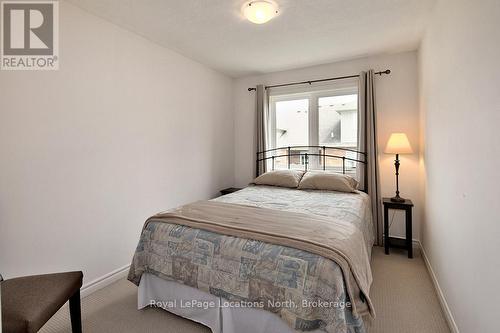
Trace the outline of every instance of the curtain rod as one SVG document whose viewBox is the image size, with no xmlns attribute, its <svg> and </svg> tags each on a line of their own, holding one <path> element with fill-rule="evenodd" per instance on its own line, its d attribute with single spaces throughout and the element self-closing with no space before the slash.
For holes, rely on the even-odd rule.
<svg viewBox="0 0 500 333">
<path fill-rule="evenodd" d="M 280 87 L 295 85 L 306 84 L 310 84 L 320 82 L 330 81 L 343 79 L 354 78 L 361 76 L 359 74 L 357 75 L 353 75 L 337 77 L 322 79 L 306 81 L 289 83 L 276 85 L 266 86 L 265 85 L 265 89 Z M 377 74 L 381 76 L 383 74 L 390 74 L 392 70 L 386 69 L 388 70 L 376 72 L 373 74 Z M 248 91 L 256 91 L 255 87 L 251 88 L 248 88 Z"/>
</svg>

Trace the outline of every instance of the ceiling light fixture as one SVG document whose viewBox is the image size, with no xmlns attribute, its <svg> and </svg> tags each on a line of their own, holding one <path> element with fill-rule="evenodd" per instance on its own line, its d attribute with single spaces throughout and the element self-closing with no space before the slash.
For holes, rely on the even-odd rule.
<svg viewBox="0 0 500 333">
<path fill-rule="evenodd" d="M 256 24 L 262 24 L 267 22 L 273 18 L 278 14 L 278 7 L 274 3 L 267 1 L 251 1 L 244 6 L 243 13 L 246 18 L 250 21 Z"/>
</svg>

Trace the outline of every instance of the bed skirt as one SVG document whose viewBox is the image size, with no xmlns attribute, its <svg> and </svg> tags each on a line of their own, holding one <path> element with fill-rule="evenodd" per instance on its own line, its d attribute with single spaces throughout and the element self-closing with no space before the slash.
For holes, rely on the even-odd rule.
<svg viewBox="0 0 500 333">
<path fill-rule="evenodd" d="M 143 273 L 138 290 L 138 310 L 151 306 L 158 307 L 185 318 L 202 324 L 210 328 L 213 333 L 291 333 L 298 332 L 293 330 L 278 316 L 268 311 L 247 307 L 233 307 L 225 299 L 207 293 L 195 288 L 172 281 L 165 280 L 148 273 Z M 322 331 L 316 330 L 310 333 L 318 333 Z"/>
</svg>

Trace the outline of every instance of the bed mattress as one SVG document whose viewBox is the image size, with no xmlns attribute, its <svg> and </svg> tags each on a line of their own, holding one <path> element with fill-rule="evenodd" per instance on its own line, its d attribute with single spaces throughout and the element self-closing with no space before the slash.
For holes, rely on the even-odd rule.
<svg viewBox="0 0 500 333">
<path fill-rule="evenodd" d="M 213 199 L 215 201 L 247 205 L 293 212 L 314 214 L 350 222 L 361 230 L 365 239 L 365 245 L 370 256 L 375 237 L 371 211 L 370 198 L 366 193 L 359 191 L 355 193 L 350 193 L 321 190 L 301 190 L 281 187 L 261 185 L 251 185 L 239 191 Z"/>
</svg>

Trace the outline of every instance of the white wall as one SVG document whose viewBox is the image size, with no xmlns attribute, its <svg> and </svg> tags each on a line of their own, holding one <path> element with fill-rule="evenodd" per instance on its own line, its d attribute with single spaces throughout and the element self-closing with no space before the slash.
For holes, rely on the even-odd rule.
<svg viewBox="0 0 500 333">
<path fill-rule="evenodd" d="M 231 93 L 232 79 L 93 16 L 65 2 L 60 2 L 60 71 L 0 72 L 0 270 L 4 277 L 67 270 L 84 270 L 85 283 L 130 263 L 144 220 L 153 213 L 184 203 L 214 196 L 219 189 L 233 184 L 233 119 Z"/>
<path fill-rule="evenodd" d="M 471 1 L 467 0 L 442 0 L 436 7 L 432 21 L 428 28 L 420 50 L 421 104 L 425 126 L 425 151 L 422 169 L 427 178 L 426 209 L 422 237 L 424 247 L 459 330 L 463 332 L 498 332 L 500 265 L 499 255 L 500 249 L 500 181 L 499 177 L 500 163 L 500 65 L 500 2 L 496 0 Z"/>
<path fill-rule="evenodd" d="M 378 70 L 391 69 L 391 74 L 376 78 L 376 95 L 378 111 L 378 144 L 380 151 L 382 194 L 386 196 L 393 196 L 395 191 L 394 156 L 382 153 L 391 132 L 406 132 L 408 136 L 415 153 L 411 155 L 402 155 L 400 174 L 400 187 L 401 195 L 412 199 L 415 203 L 414 222 L 414 238 L 419 239 L 419 230 L 420 212 L 422 208 L 419 180 L 419 121 L 417 52 L 407 52 L 397 54 L 376 56 L 293 70 L 237 79 L 234 86 L 235 120 L 235 179 L 237 185 L 246 185 L 254 178 L 255 152 L 254 136 L 255 116 L 255 92 L 248 92 L 246 88 L 261 84 L 267 85 L 337 76 L 356 74 L 363 70 L 373 69 Z M 397 212 L 391 230 L 391 234 L 397 236 L 404 236 L 404 218 L 402 212 Z"/>
</svg>

